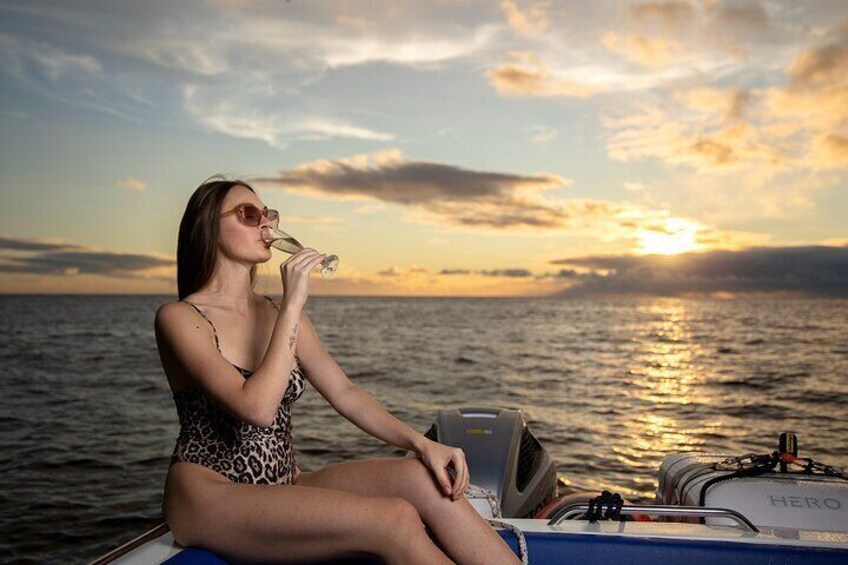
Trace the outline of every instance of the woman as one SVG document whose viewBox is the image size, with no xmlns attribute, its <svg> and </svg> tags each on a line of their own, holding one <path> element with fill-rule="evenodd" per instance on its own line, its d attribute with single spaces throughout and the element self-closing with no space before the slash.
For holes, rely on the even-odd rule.
<svg viewBox="0 0 848 565">
<path fill-rule="evenodd" d="M 261 238 L 261 229 L 277 222 L 278 213 L 267 208 L 247 182 L 210 179 L 191 195 L 180 225 L 177 255 L 178 301 L 161 305 L 155 316 L 155 329 L 161 361 L 171 387 L 180 422 L 180 430 L 166 479 L 162 511 L 176 541 L 182 545 L 206 548 L 233 562 L 295 562 L 362 553 L 377 554 L 388 563 L 462 563 L 511 564 L 520 563 L 510 548 L 464 497 L 469 478 L 462 450 L 429 440 L 388 413 L 370 394 L 351 382 L 323 347 L 303 307 L 307 301 L 309 277 L 326 255 L 308 247 L 280 264 L 283 296 L 279 302 L 253 292 L 256 265 L 272 259 L 271 251 Z M 297 467 L 290 436 L 291 405 L 303 391 L 306 378 L 338 412 L 360 428 L 396 447 L 414 451 L 418 457 L 382 458 L 344 462 L 306 473 Z M 423 524 L 431 530 L 438 545 L 429 536 Z"/>
</svg>

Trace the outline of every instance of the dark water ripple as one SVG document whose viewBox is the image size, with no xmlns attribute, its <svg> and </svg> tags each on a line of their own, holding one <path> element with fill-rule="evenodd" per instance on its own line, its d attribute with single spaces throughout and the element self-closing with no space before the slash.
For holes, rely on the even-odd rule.
<svg viewBox="0 0 848 565">
<path fill-rule="evenodd" d="M 468 299 L 312 298 L 306 307 L 323 342 L 351 379 L 365 388 L 398 417 L 420 431 L 427 430 L 439 408 L 479 405 L 521 409 L 540 440 L 549 448 L 568 491 L 614 489 L 630 500 L 645 503 L 653 498 L 659 464 L 671 452 L 747 453 L 772 451 L 779 431 L 792 430 L 799 435 L 802 454 L 844 468 L 848 467 L 848 347 L 848 300 L 772 300 L 592 299 Z M 32 297 L 0 296 L 0 358 L 4 370 L 0 382 L 0 470 L 6 482 L 0 497 L 0 562 L 85 562 L 159 524 L 163 481 L 178 428 L 171 393 L 160 367 L 152 324 L 156 308 L 171 297 L 120 296 Z M 294 408 L 294 439 L 301 468 L 311 470 L 343 460 L 403 455 L 366 434 L 334 412 L 310 386 Z"/>
</svg>

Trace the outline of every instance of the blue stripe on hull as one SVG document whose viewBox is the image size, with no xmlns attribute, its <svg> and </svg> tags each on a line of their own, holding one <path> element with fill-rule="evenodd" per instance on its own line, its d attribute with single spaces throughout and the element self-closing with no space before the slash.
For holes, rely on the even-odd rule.
<svg viewBox="0 0 848 565">
<path fill-rule="evenodd" d="M 848 563 L 848 550 L 841 549 L 770 545 L 762 543 L 755 543 L 627 537 L 604 535 L 555 534 L 532 532 L 524 532 L 529 547 L 530 565 L 563 565 L 568 564 L 591 565 L 653 565 L 716 565 L 722 563 L 742 563 L 749 565 L 842 565 Z M 163 563 L 170 565 L 228 565 L 225 561 L 208 551 L 194 548 L 187 548 Z M 318 565 L 334 563 L 345 565 L 383 565 L 384 561 L 377 557 L 351 556 L 345 559 L 337 558 L 314 563 Z M 518 540 L 512 532 L 505 530 L 496 530 L 518 556 Z"/>
<path fill-rule="evenodd" d="M 568 564 L 591 565 L 675 565 L 715 565 L 723 563 L 742 563 L 749 565 L 844 565 L 848 562 L 848 550 L 843 549 L 782 546 L 764 544 L 657 538 L 620 537 L 608 535 L 566 535 L 532 532 L 524 532 L 528 547 L 530 565 L 561 565 Z M 504 530 L 496 530 L 518 556 L 518 540 L 512 532 Z"/>
</svg>

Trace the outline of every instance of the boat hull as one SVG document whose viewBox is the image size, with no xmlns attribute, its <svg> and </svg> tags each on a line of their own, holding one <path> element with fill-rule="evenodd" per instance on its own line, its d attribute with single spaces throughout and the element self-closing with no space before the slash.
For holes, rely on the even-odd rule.
<svg viewBox="0 0 848 565">
<path fill-rule="evenodd" d="M 546 519 L 504 519 L 500 520 L 516 526 L 523 532 L 528 548 L 529 564 L 534 565 L 548 565 L 572 563 L 606 565 L 610 563 L 642 565 L 654 563 L 696 565 L 714 565 L 719 562 L 743 562 L 747 565 L 831 565 L 848 563 L 848 535 L 840 533 L 790 530 L 764 530 L 760 532 L 749 532 L 735 527 L 663 522 L 631 522 L 568 520 L 556 525 L 549 525 Z M 170 531 L 165 530 L 107 563 L 134 565 L 166 563 L 170 565 L 187 564 L 225 564 L 224 560 L 211 552 L 197 548 L 184 548 L 175 543 Z M 352 555 L 345 558 L 336 558 L 317 563 L 341 563 L 347 565 L 376 565 L 384 562 L 376 556 Z M 518 556 L 519 544 L 514 533 L 504 528 L 496 530 Z"/>
</svg>

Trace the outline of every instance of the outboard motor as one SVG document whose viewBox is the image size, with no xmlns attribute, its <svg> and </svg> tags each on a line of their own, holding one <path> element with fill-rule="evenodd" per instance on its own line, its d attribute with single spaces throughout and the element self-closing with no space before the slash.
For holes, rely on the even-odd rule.
<svg viewBox="0 0 848 565">
<path fill-rule="evenodd" d="M 549 454 L 529 429 L 520 410 L 472 407 L 438 410 L 436 421 L 424 435 L 430 439 L 446 445 L 462 448 L 470 473 L 470 483 L 491 491 L 497 496 L 503 518 L 533 518 L 538 510 L 557 498 L 558 488 L 556 468 Z M 487 502 L 470 499 L 480 514 L 491 518 L 491 511 Z"/>
</svg>

